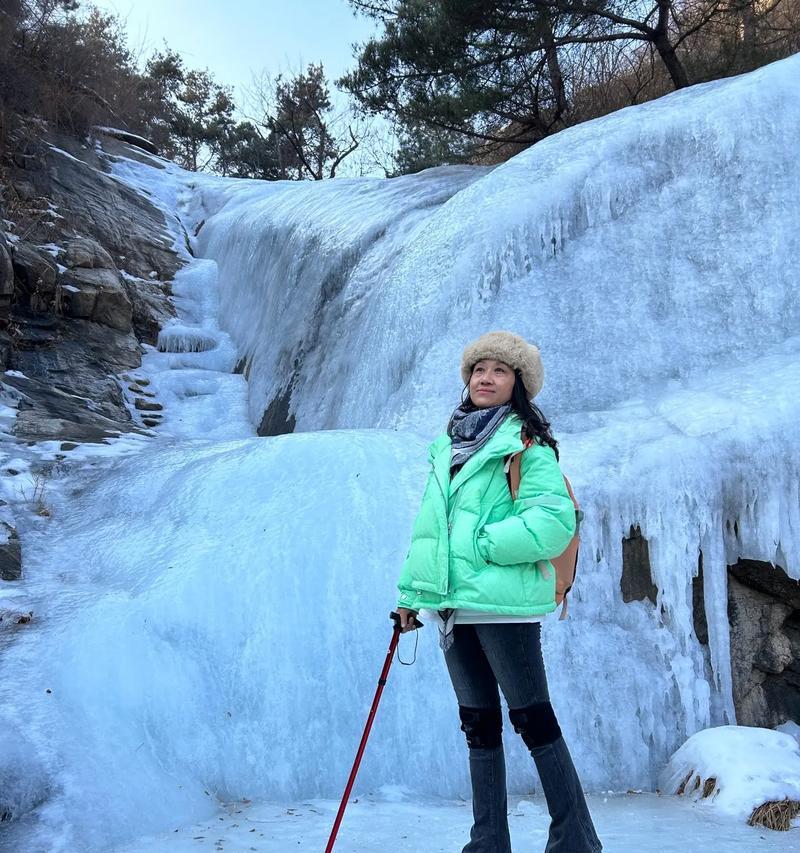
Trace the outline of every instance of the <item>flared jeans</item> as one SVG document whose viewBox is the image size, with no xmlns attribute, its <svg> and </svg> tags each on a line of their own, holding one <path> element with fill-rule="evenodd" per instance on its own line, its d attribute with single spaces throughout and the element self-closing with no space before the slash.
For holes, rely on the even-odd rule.
<svg viewBox="0 0 800 853">
<path fill-rule="evenodd" d="M 600 853 L 602 846 L 597 836 L 577 774 L 551 705 L 541 649 L 540 623 L 456 624 L 452 644 L 444 656 L 459 706 L 459 713 L 468 744 L 473 808 L 473 823 L 469 841 L 461 853 L 511 853 L 507 813 L 506 770 L 501 736 L 502 722 L 499 690 L 503 693 L 514 729 L 521 735 L 535 762 L 551 820 L 545 853 Z"/>
</svg>

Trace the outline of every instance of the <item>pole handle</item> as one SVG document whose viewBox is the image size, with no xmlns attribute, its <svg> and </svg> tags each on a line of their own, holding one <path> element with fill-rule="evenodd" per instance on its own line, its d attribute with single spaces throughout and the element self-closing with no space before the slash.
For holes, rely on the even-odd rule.
<svg viewBox="0 0 800 853">
<path fill-rule="evenodd" d="M 396 611 L 392 611 L 389 618 L 394 621 L 396 630 L 400 631 L 400 615 Z M 424 627 L 424 623 L 423 623 L 414 615 L 414 620 L 417 627 L 415 630 L 419 628 Z"/>
</svg>

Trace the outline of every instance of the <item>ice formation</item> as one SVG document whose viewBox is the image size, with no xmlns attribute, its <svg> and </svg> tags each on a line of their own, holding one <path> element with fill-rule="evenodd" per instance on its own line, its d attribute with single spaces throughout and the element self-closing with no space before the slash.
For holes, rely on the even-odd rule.
<svg viewBox="0 0 800 853">
<path fill-rule="evenodd" d="M 800 301 L 796 263 L 800 239 L 794 215 L 800 175 L 793 149 L 786 144 L 800 122 L 800 56 L 740 77 L 699 86 L 563 131 L 491 171 L 435 170 L 398 181 L 336 181 L 321 187 L 222 183 L 197 188 L 204 221 L 197 246 L 220 265 L 220 321 L 249 363 L 250 415 L 256 425 L 269 402 L 283 398 L 297 430 L 359 426 L 410 429 L 432 438 L 441 429 L 460 392 L 457 364 L 464 343 L 488 328 L 511 328 L 540 344 L 545 362 L 545 389 L 538 399 L 561 441 L 562 462 L 587 510 L 576 618 L 548 634 L 549 658 L 573 731 L 593 734 L 581 747 L 588 784 L 653 784 L 658 769 L 683 738 L 705 726 L 734 721 L 729 652 L 725 566 L 744 556 L 778 563 L 794 576 L 800 574 L 797 417 L 800 386 Z M 658 603 L 621 603 L 621 542 L 633 524 L 647 540 Z M 692 620 L 692 583 L 702 553 L 709 648 L 698 643 Z"/>
<path fill-rule="evenodd" d="M 777 562 L 799 575 L 800 301 L 796 266 L 800 237 L 793 214 L 800 191 L 800 167 L 790 144 L 800 120 L 800 56 L 745 76 L 700 86 L 562 132 L 496 168 L 444 168 L 394 180 L 346 179 L 302 185 L 221 180 L 120 160 L 114 173 L 161 203 L 185 252 L 178 220 L 191 233 L 201 222 L 194 261 L 175 281 L 181 321 L 164 332 L 165 352 L 149 349 L 143 367 L 166 406 L 162 438 L 105 466 L 90 464 L 55 497 L 52 523 L 27 532 L 25 597 L 39 617 L 4 662 L 0 723 L 32 770 L 18 799 L 45 804 L 11 830 L 27 841 L 48 837 L 51 851 L 106 844 L 201 819 L 226 798 L 335 797 L 340 793 L 386 648 L 394 586 L 425 477 L 425 442 L 441 430 L 460 393 L 458 362 L 463 345 L 488 328 L 510 328 L 541 344 L 547 376 L 539 402 L 560 440 L 561 460 L 586 513 L 579 573 L 569 620 L 545 624 L 544 642 L 554 704 L 587 789 L 653 788 L 671 753 L 700 728 L 735 722 L 727 635 L 726 566 L 741 556 Z M 466 795 L 469 786 L 456 708 L 432 632 L 423 632 L 416 666 L 394 668 L 358 783 L 360 791 L 401 783 L 423 794 Z M 635 523 L 647 539 L 658 602 L 622 603 L 621 542 Z M 299 434 L 260 439 L 252 433 L 273 400 L 284 399 Z M 702 550 L 709 646 L 699 644 L 692 619 L 692 582 Z M 529 758 L 512 734 L 508 736 L 510 785 L 517 792 L 537 785 Z M 247 364 L 247 415 L 243 376 L 231 371 Z"/>
</svg>

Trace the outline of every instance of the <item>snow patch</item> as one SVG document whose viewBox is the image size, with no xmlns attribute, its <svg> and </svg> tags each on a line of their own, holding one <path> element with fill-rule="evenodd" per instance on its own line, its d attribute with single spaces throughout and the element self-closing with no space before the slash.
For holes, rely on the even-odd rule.
<svg viewBox="0 0 800 853">
<path fill-rule="evenodd" d="M 701 802 L 724 813 L 747 820 L 755 808 L 767 802 L 777 802 L 785 799 L 800 801 L 800 746 L 792 735 L 764 728 L 736 726 L 721 726 L 694 733 L 672 757 L 664 770 L 660 781 L 661 789 L 668 793 L 681 793 L 696 802 Z"/>
</svg>

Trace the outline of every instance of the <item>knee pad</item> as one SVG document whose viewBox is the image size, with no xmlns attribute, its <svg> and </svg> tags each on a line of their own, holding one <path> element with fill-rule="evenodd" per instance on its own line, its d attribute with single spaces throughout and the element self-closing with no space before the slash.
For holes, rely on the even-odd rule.
<svg viewBox="0 0 800 853">
<path fill-rule="evenodd" d="M 523 708 L 509 710 L 509 718 L 516 732 L 521 735 L 524 742 L 529 749 L 547 745 L 561 737 L 561 731 L 550 702 L 535 703 Z"/>
<path fill-rule="evenodd" d="M 461 721 L 461 730 L 465 732 L 467 742 L 470 749 L 487 749 L 499 747 L 502 742 L 502 716 L 500 708 L 475 708 L 459 706 L 459 714 Z"/>
</svg>

